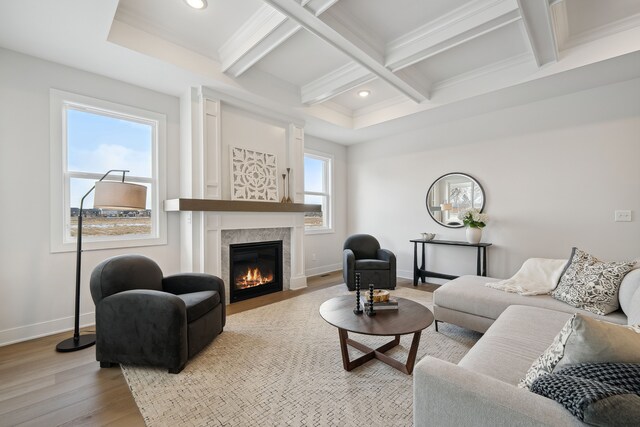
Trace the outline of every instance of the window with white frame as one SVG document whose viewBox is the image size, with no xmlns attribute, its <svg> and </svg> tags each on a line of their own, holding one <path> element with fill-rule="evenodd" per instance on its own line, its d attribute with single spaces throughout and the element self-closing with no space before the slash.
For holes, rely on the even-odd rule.
<svg viewBox="0 0 640 427">
<path fill-rule="evenodd" d="M 307 150 L 304 156 L 304 200 L 306 204 L 318 204 L 322 206 L 322 212 L 307 212 L 305 215 L 305 230 L 308 232 L 321 232 L 332 231 L 332 189 L 332 164 L 333 160 L 330 155 Z"/>
<path fill-rule="evenodd" d="M 147 205 L 144 211 L 93 209 L 93 191 L 84 199 L 83 212 L 83 242 L 86 249 L 110 248 L 159 244 L 166 243 L 166 223 L 165 214 L 160 212 L 160 201 L 164 196 L 164 183 L 159 173 L 163 166 L 166 117 L 162 114 L 60 91 L 51 90 L 52 161 L 51 174 L 52 211 L 51 242 L 52 252 L 72 250 L 76 239 L 81 199 L 109 169 L 127 170 L 125 181 L 147 186 Z M 113 172 L 104 180 L 122 180 L 122 174 Z"/>
</svg>

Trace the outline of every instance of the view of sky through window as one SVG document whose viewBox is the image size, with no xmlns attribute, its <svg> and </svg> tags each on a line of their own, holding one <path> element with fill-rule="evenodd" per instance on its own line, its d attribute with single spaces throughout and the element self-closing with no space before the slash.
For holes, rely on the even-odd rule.
<svg viewBox="0 0 640 427">
<path fill-rule="evenodd" d="M 324 161 L 307 156 L 304 157 L 305 191 L 317 192 L 321 192 L 325 191 L 323 187 L 324 185 Z"/>
<path fill-rule="evenodd" d="M 305 193 L 304 198 L 304 202 L 308 204 L 317 204 L 322 206 L 322 212 L 305 212 L 305 225 L 307 229 L 316 229 L 329 226 L 327 213 L 329 208 L 328 179 L 326 175 L 328 171 L 328 160 L 310 155 L 305 155 L 304 160 L 304 189 Z"/>
<path fill-rule="evenodd" d="M 88 172 L 102 174 L 111 169 L 123 169 L 131 171 L 126 175 L 151 178 L 152 171 L 153 126 L 147 124 L 74 109 L 67 108 L 67 154 L 68 170 L 74 172 Z M 70 207 L 79 207 L 81 198 L 91 187 L 95 183 L 95 179 L 85 179 L 75 178 L 70 181 Z M 84 208 L 91 208 L 93 204 L 93 193 L 85 201 Z M 149 209 L 151 200 L 148 196 L 147 203 Z M 113 179 L 119 175 L 115 174 L 109 175 Z"/>
</svg>

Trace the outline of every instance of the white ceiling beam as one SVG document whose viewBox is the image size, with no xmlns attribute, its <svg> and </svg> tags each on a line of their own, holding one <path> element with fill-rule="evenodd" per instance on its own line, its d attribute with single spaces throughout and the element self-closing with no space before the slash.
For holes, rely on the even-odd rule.
<svg viewBox="0 0 640 427">
<path fill-rule="evenodd" d="M 387 68 L 379 57 L 371 52 L 362 41 L 352 38 L 348 38 L 334 29 L 307 10 L 294 0 L 263 0 L 292 19 L 309 31 L 327 42 L 345 54 L 377 77 L 383 80 L 414 101 L 419 103 L 427 99 L 427 94 L 407 82 Z"/>
<path fill-rule="evenodd" d="M 386 66 L 394 71 L 404 68 L 478 37 L 521 19 L 517 0 L 478 0 L 453 11 L 389 43 L 386 48 Z"/>
<path fill-rule="evenodd" d="M 424 77 L 408 74 L 399 70 L 408 71 L 408 66 L 487 33 L 521 19 L 517 0 L 477 0 L 419 28 L 387 44 L 385 66 L 413 87 L 425 94 L 429 94 L 430 84 Z M 302 102 L 307 105 L 323 102 L 348 90 L 354 88 L 368 80 L 364 73 L 352 64 L 323 76 L 301 88 Z M 334 28 L 338 28 L 344 35 L 350 30 L 330 16 L 326 20 Z M 377 53 L 368 41 L 365 48 L 372 57 L 383 58 L 382 53 Z M 368 77 L 376 77 L 372 72 Z M 347 81 L 350 75 L 353 81 Z"/>
<path fill-rule="evenodd" d="M 541 66 L 558 60 L 558 49 L 555 36 L 550 8 L 548 0 L 517 0 L 522 14 L 524 26 L 530 43 L 530 45 L 538 66 Z"/>
<path fill-rule="evenodd" d="M 222 70 L 236 77 L 249 67 L 252 58 L 256 62 L 270 51 L 269 46 L 301 28 L 299 25 L 289 26 L 282 31 L 276 31 L 290 20 L 286 16 L 267 5 L 263 5 L 219 48 L 219 54 L 222 66 Z M 263 43 L 268 41 L 272 43 Z"/>
<path fill-rule="evenodd" d="M 235 78 L 241 75 L 265 56 L 287 40 L 303 27 L 270 6 L 265 4 L 260 7 L 247 21 L 244 25 L 229 38 L 219 49 L 219 54 L 222 66 L 222 71 Z M 301 0 L 301 4 L 311 10 L 316 16 L 325 11 L 339 0 Z"/>
<path fill-rule="evenodd" d="M 314 13 L 315 16 L 318 16 L 335 4 L 339 0 L 303 0 L 301 4 L 306 8 Z"/>
<path fill-rule="evenodd" d="M 358 85 L 363 84 L 376 78 L 376 75 L 355 62 L 351 62 L 346 65 L 335 70 L 301 87 L 301 100 L 304 105 L 313 105 L 327 100 L 344 92 L 349 90 Z"/>
</svg>

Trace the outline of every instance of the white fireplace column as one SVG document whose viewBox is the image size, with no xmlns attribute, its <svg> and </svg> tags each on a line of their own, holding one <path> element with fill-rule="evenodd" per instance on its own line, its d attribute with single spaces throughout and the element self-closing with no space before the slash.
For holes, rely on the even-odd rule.
<svg viewBox="0 0 640 427">
<path fill-rule="evenodd" d="M 222 177 L 223 165 L 222 116 L 224 104 L 228 104 L 234 108 L 249 112 L 247 116 L 258 115 L 281 124 L 286 136 L 282 142 L 282 149 L 287 155 L 278 159 L 279 172 L 287 167 L 291 168 L 291 197 L 295 203 L 304 203 L 304 136 L 303 123 L 294 119 L 204 88 L 196 89 L 192 88 L 181 99 L 181 164 L 181 198 L 221 200 L 231 190 L 223 188 L 229 181 Z M 304 212 L 222 212 L 182 211 L 181 215 L 181 267 L 183 271 L 202 272 L 216 275 L 224 279 L 228 292 L 229 277 L 223 277 L 221 234 L 223 230 L 249 230 L 286 228 L 290 230 L 290 276 L 288 280 L 290 289 L 306 288 L 306 280 L 304 264 Z"/>
</svg>

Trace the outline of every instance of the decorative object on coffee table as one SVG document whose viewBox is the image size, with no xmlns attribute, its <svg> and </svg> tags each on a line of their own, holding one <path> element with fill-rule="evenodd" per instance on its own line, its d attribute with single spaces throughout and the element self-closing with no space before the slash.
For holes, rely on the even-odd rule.
<svg viewBox="0 0 640 427">
<path fill-rule="evenodd" d="M 356 273 L 355 280 L 356 300 L 356 308 L 353 310 L 355 314 L 359 315 L 363 314 L 363 310 L 360 305 L 360 273 Z"/>
<path fill-rule="evenodd" d="M 373 316 L 376 314 L 374 310 L 374 285 L 370 283 L 369 286 L 369 291 L 368 304 L 366 314 L 369 316 Z"/>
<path fill-rule="evenodd" d="M 389 291 L 380 289 L 374 289 L 373 291 L 372 298 L 370 297 L 373 301 L 375 303 L 387 302 L 389 299 L 390 295 Z"/>
<path fill-rule="evenodd" d="M 375 301 L 375 295 L 373 304 L 375 313 L 380 310 L 398 310 L 398 304 L 396 299 L 390 299 L 379 301 Z M 369 303 L 369 299 L 368 301 L 365 296 L 361 300 L 362 305 L 366 307 Z"/>
<path fill-rule="evenodd" d="M 345 370 L 350 371 L 370 360 L 375 358 L 407 374 L 411 374 L 415 363 L 416 355 L 422 331 L 433 323 L 434 317 L 430 310 L 423 305 L 404 298 L 397 298 L 399 309 L 378 312 L 376 317 L 347 315 L 346 313 L 352 311 L 352 295 L 334 297 L 320 305 L 320 315 L 325 321 L 338 328 L 343 365 Z M 400 335 L 413 334 L 413 338 L 406 363 L 401 362 L 388 356 L 384 353 L 400 344 Z M 353 340 L 348 337 L 348 332 L 367 335 L 380 336 L 394 336 L 393 340 L 375 349 Z M 353 360 L 349 359 L 348 344 L 365 354 Z"/>
</svg>

